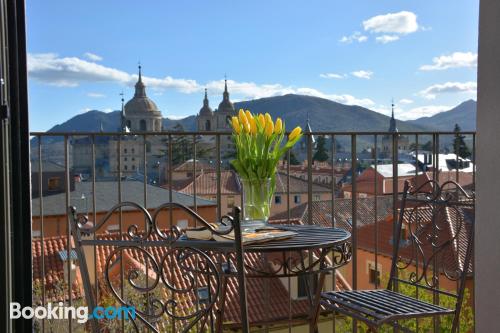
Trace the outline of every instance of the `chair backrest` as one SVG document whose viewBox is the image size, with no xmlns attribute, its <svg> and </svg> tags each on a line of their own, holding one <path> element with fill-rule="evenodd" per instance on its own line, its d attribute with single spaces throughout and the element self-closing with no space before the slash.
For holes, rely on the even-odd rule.
<svg viewBox="0 0 500 333">
<path fill-rule="evenodd" d="M 71 227 L 87 304 L 91 311 L 110 302 L 128 308 L 131 312 L 125 316 L 129 320 L 102 322 L 93 317 L 91 324 L 92 332 L 100 332 L 105 327 L 111 331 L 121 330 L 142 332 L 145 327 L 148 331 L 161 332 L 166 331 L 187 332 L 195 325 L 205 326 L 221 290 L 220 269 L 214 261 L 205 252 L 191 248 L 181 248 L 173 246 L 182 233 L 175 225 L 168 232 L 159 228 L 159 218 L 162 211 L 174 208 L 181 209 L 202 224 L 212 228 L 202 217 L 188 207 L 175 203 L 167 203 L 159 207 L 151 214 L 141 205 L 131 202 L 123 202 L 115 206 L 94 225 L 89 222 L 87 216 L 77 213 L 75 207 L 70 207 Z M 126 232 L 104 233 L 105 225 L 120 211 L 131 208 L 142 212 L 145 222 L 145 226 L 131 225 Z M 118 324 L 118 328 L 108 326 Z M 99 302 L 95 297 L 99 294 Z"/>
<path fill-rule="evenodd" d="M 410 182 L 406 181 L 400 203 L 399 218 L 395 227 L 396 234 L 393 240 L 394 249 L 388 289 L 395 290 L 401 282 L 433 293 L 434 297 L 438 295 L 444 295 L 457 298 L 456 305 L 460 308 L 464 293 L 466 279 L 472 272 L 472 259 L 474 220 L 474 199 L 473 194 L 468 194 L 457 182 L 449 181 L 440 184 L 435 181 L 431 180 L 416 187 L 412 186 Z"/>
</svg>

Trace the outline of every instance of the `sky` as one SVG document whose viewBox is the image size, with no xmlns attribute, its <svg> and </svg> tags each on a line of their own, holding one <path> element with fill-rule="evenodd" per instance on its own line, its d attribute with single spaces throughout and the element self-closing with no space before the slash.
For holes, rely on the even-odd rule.
<svg viewBox="0 0 500 333">
<path fill-rule="evenodd" d="M 27 0 L 28 56 L 30 123 L 31 131 L 44 131 L 78 114 L 94 109 L 108 112 L 121 109 L 120 92 L 124 93 L 125 102 L 133 96 L 140 61 L 148 96 L 156 102 L 165 117 L 176 118 L 196 114 L 202 106 L 204 88 L 208 89 L 210 104 L 215 109 L 221 100 L 226 75 L 232 102 L 294 93 L 322 97 L 346 104 L 363 106 L 386 115 L 390 114 L 390 103 L 394 100 L 396 118 L 403 120 L 414 119 L 450 109 L 463 101 L 476 97 L 478 9 L 478 0 L 355 0 L 351 1 L 331 0 L 252 0 L 173 1 L 159 0 L 139 1 L 123 0 L 49 1 Z"/>
</svg>

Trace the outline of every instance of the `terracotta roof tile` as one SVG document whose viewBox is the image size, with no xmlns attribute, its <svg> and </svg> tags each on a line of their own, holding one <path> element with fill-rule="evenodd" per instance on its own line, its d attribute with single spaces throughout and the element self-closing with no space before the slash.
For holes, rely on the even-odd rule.
<svg viewBox="0 0 500 333">
<path fill-rule="evenodd" d="M 279 278 L 265 279 L 259 279 L 251 278 L 247 280 L 249 320 L 252 324 L 265 322 L 271 320 L 278 320 L 289 321 L 289 306 L 291 306 L 293 317 L 303 317 L 307 315 L 309 309 L 308 300 L 291 300 L 288 292 Z M 58 256 L 58 251 L 66 249 L 66 237 L 52 237 L 44 239 L 45 251 L 45 273 L 47 296 L 49 300 L 58 300 L 61 291 L 54 287 L 64 279 L 63 263 Z M 239 301 L 237 283 L 234 278 L 229 278 L 225 314 L 225 324 L 238 326 L 240 319 Z M 123 260 L 125 268 L 144 270 L 144 256 L 140 254 L 138 250 L 126 250 Z M 176 259 L 174 257 L 169 264 L 169 276 L 176 287 L 187 287 L 188 282 Z M 103 278 L 107 258 L 112 251 L 112 247 L 106 246 L 97 246 L 96 264 L 98 277 Z M 41 240 L 33 240 L 33 268 L 35 281 L 41 280 Z M 261 256 L 257 254 L 247 254 L 245 264 L 261 268 L 264 263 Z M 195 307 L 196 298 L 193 293 L 190 297 L 184 297 L 180 300 L 179 309 L 189 309 Z M 160 247 L 152 247 L 151 252 L 157 261 L 167 253 L 168 248 Z M 112 282 L 120 275 L 118 261 L 114 261 L 109 271 Z M 337 289 L 343 290 L 350 289 L 349 285 L 339 272 L 337 272 Z M 73 299 L 82 297 L 81 283 L 79 278 L 73 287 Z M 120 237 L 118 233 L 97 236 L 101 239 L 116 239 Z M 208 285 L 203 276 L 199 276 L 199 286 Z M 108 292 L 101 281 L 100 296 Z M 195 265 L 195 255 L 188 260 L 188 264 Z M 150 270 L 150 279 L 154 278 L 154 272 Z M 151 239 L 157 239 L 157 236 L 151 236 Z M 269 293 L 269 298 L 265 297 L 265 293 Z M 124 238 L 129 237 L 123 233 Z"/>
</svg>

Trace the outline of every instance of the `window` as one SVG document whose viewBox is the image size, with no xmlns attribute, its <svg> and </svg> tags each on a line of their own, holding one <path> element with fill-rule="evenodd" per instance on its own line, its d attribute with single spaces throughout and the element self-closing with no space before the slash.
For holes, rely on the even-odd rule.
<svg viewBox="0 0 500 333">
<path fill-rule="evenodd" d="M 400 236 L 400 240 L 404 241 L 408 240 L 408 231 L 406 226 L 404 225 L 402 225 L 401 230 Z"/>
<path fill-rule="evenodd" d="M 146 131 L 147 129 L 146 120 L 142 119 L 141 121 L 140 119 L 140 131 Z"/>
<path fill-rule="evenodd" d="M 313 293 L 315 289 L 316 291 L 317 282 L 317 278 L 314 276 L 307 275 L 303 275 L 298 277 L 297 278 L 297 298 L 304 298 L 308 296 L 308 287 L 312 279 L 313 286 L 312 291 Z"/>
<path fill-rule="evenodd" d="M 51 191 L 58 190 L 60 187 L 60 177 L 52 177 L 48 179 L 48 190 Z"/>
<path fill-rule="evenodd" d="M 124 157 L 124 161 L 127 161 L 128 160 L 127 157 Z"/>
<path fill-rule="evenodd" d="M 275 198 L 275 204 L 281 204 L 281 197 L 280 195 L 276 195 Z"/>
<path fill-rule="evenodd" d="M 300 195 L 295 195 L 294 198 L 294 202 L 295 204 L 299 204 L 301 202 L 301 198 Z"/>
<path fill-rule="evenodd" d="M 136 171 L 134 170 L 136 170 L 136 166 L 134 165 L 132 165 L 132 170 Z"/>
<path fill-rule="evenodd" d="M 369 261 L 368 260 L 366 268 L 368 275 L 369 283 L 372 284 L 380 285 L 380 279 L 382 267 L 379 263 L 376 267 L 375 262 Z"/>
<path fill-rule="evenodd" d="M 227 199 L 227 208 L 233 208 L 235 203 L 235 201 L 234 196 L 228 196 Z"/>
<path fill-rule="evenodd" d="M 127 148 L 124 148 L 124 152 L 126 155 L 128 151 Z"/>
<path fill-rule="evenodd" d="M 380 271 L 376 270 L 374 267 L 370 267 L 369 270 L 369 283 L 374 284 L 380 285 Z"/>
<path fill-rule="evenodd" d="M 132 148 L 131 151 L 133 155 L 135 152 L 135 148 Z"/>
<path fill-rule="evenodd" d="M 128 166 L 126 164 L 124 167 L 124 170 L 128 170 Z"/>
<path fill-rule="evenodd" d="M 205 127 L 205 129 L 206 131 L 210 131 L 211 129 L 211 127 L 210 120 L 206 120 Z"/>
</svg>

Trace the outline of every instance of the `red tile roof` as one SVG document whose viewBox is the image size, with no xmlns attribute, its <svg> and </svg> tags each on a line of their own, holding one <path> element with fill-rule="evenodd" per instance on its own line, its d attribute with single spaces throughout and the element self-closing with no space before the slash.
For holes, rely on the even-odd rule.
<svg viewBox="0 0 500 333">
<path fill-rule="evenodd" d="M 194 194 L 194 186 L 196 186 L 197 195 L 211 195 L 215 196 L 217 192 L 217 172 L 207 172 L 199 175 L 194 182 L 189 182 L 191 183 L 179 191 L 188 194 Z M 221 172 L 220 182 L 221 186 L 221 194 L 237 195 L 241 193 L 242 186 L 236 173 L 231 170 L 225 170 Z M 290 193 L 308 193 L 308 182 L 305 180 L 290 174 Z M 287 175 L 278 171 L 276 182 L 276 193 L 287 193 Z M 331 188 L 317 183 L 313 183 L 313 193 L 327 192 L 331 192 Z"/>
<path fill-rule="evenodd" d="M 461 270 L 465 257 L 467 240 L 471 231 L 473 216 L 473 212 L 467 209 L 457 213 L 457 211 L 448 207 L 437 213 L 435 218 L 436 222 L 439 227 L 438 236 L 441 241 L 445 239 L 451 239 L 456 233 L 461 219 L 464 223 L 464 227 L 460 229 L 456 239 L 453 243 L 451 247 L 447 248 L 442 260 L 446 269 L 453 272 L 459 266 Z M 386 219 L 378 221 L 377 225 L 373 224 L 364 225 L 358 229 L 358 248 L 374 252 L 377 244 L 377 253 L 392 257 L 393 250 L 393 228 L 394 226 L 392 216 Z M 433 251 L 432 247 L 425 236 L 421 235 L 432 234 L 432 224 L 433 216 L 431 208 L 418 208 L 418 214 L 419 224 L 424 227 L 419 230 L 418 238 L 422 241 L 422 250 L 427 259 L 432 255 Z M 414 256 L 412 243 L 401 244 L 400 254 L 403 258 L 410 259 Z M 413 208 L 406 208 L 404 215 L 404 224 L 408 225 L 410 213 Z M 378 228 L 378 244 L 375 243 L 375 234 Z M 412 230 L 414 230 L 415 222 L 413 217 L 412 226 Z M 468 268 L 471 273 L 472 266 Z"/>
<path fill-rule="evenodd" d="M 334 208 L 335 226 L 351 231 L 352 227 L 352 199 L 336 198 Z M 361 226 L 375 223 L 375 197 L 357 198 L 357 225 Z M 326 227 L 332 227 L 332 204 L 330 200 L 324 200 L 320 201 L 313 201 L 312 208 L 312 222 Z M 309 213 L 307 202 L 290 209 L 290 219 L 292 223 L 308 224 Z M 377 220 L 382 219 L 392 214 L 392 197 L 380 196 L 377 199 Z M 271 223 L 286 223 L 288 220 L 288 211 L 277 213 L 270 218 Z"/>
<path fill-rule="evenodd" d="M 289 317 L 289 307 L 291 307 L 293 318 L 305 317 L 309 310 L 308 300 L 294 300 L 290 298 L 287 290 L 279 278 L 264 279 L 248 278 L 247 283 L 249 320 L 253 324 L 279 320 L 288 321 Z M 58 256 L 58 252 L 66 249 L 66 237 L 45 238 L 44 242 L 45 248 L 45 273 L 47 296 L 47 300 L 62 300 L 68 297 L 60 296 L 61 292 L 56 285 L 64 280 L 64 274 L 63 263 Z M 232 325 L 237 326 L 240 321 L 239 302 L 237 282 L 234 278 L 230 278 L 228 284 L 225 314 L 225 325 Z M 185 275 L 176 259 L 172 257 L 172 261 L 168 265 L 174 269 L 168 271 L 172 282 L 177 287 L 187 287 L 187 281 Z M 143 271 L 143 256 L 136 250 L 126 251 L 123 259 L 124 267 Z M 97 276 L 103 279 L 107 256 L 111 253 L 112 248 L 107 246 L 98 246 L 96 253 Z M 41 240 L 33 240 L 34 281 L 41 281 Z M 247 264 L 256 267 L 260 267 L 264 264 L 261 256 L 257 254 L 248 254 L 245 260 Z M 196 298 L 192 294 L 191 297 L 183 297 L 178 308 L 189 309 L 195 307 Z M 79 276 L 73 287 L 73 299 L 84 297 Z M 167 253 L 168 248 L 160 247 L 153 247 L 150 252 L 158 260 Z M 342 290 L 350 289 L 349 285 L 339 272 L 337 272 L 337 289 Z M 119 266 L 116 261 L 109 271 L 112 282 L 120 274 Z M 118 233 L 97 236 L 101 239 L 116 239 L 120 237 Z M 104 286 L 104 282 L 99 283 L 101 295 L 109 292 Z M 204 277 L 200 276 L 199 285 L 207 285 Z M 188 259 L 188 264 L 195 265 L 195 256 Z M 150 269 L 150 278 L 154 278 L 154 272 Z M 150 239 L 158 239 L 155 235 Z M 124 234 L 124 238 L 129 237 Z"/>
</svg>

